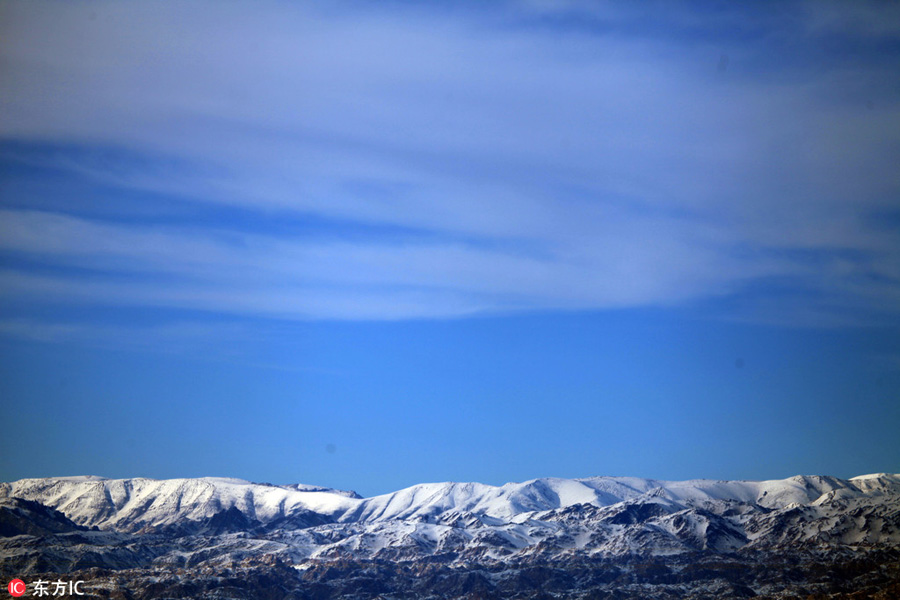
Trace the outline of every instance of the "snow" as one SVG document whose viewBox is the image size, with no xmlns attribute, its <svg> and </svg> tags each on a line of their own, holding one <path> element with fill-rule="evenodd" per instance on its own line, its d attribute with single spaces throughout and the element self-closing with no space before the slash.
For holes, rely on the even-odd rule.
<svg viewBox="0 0 900 600">
<path fill-rule="evenodd" d="M 304 485 L 277 486 L 227 478 L 175 479 L 171 480 L 82 478 L 32 479 L 0 484 L 0 496 L 31 499 L 57 508 L 78 523 L 128 531 L 200 520 L 233 507 L 263 524 L 311 510 L 336 522 L 304 528 L 271 528 L 263 537 L 242 531 L 208 538 L 194 550 L 181 549 L 166 556 L 179 565 L 194 553 L 213 549 L 217 555 L 241 557 L 251 552 L 280 553 L 296 563 L 350 557 L 401 560 L 452 552 L 461 565 L 471 559 L 512 560 L 532 556 L 542 559 L 576 553 L 600 556 L 636 554 L 664 556 L 704 549 L 728 553 L 744 546 L 763 548 L 779 544 L 789 548 L 801 542 L 817 544 L 879 544 L 900 548 L 900 479 L 895 475 L 875 475 L 843 480 L 829 477 L 801 476 L 769 481 L 667 481 L 622 477 L 574 479 L 546 478 L 499 486 L 452 482 L 422 484 L 364 500 L 340 491 Z"/>
<path fill-rule="evenodd" d="M 286 549 L 294 559 L 347 555 L 368 556 L 387 550 L 422 554 L 467 546 L 499 559 L 509 553 L 581 551 L 593 553 L 647 552 L 664 555 L 714 543 L 723 551 L 776 538 L 790 544 L 794 541 L 842 539 L 847 543 L 900 543 L 900 531 L 883 525 L 898 511 L 900 476 L 878 473 L 844 480 L 829 477 L 805 476 L 763 481 L 728 481 L 710 480 L 666 481 L 625 477 L 596 477 L 581 479 L 544 478 L 499 486 L 453 482 L 428 483 L 365 499 L 338 490 L 302 485 L 277 486 L 219 477 L 168 480 L 79 477 L 28 479 L 0 485 L 0 496 L 35 500 L 55 508 L 79 524 L 124 531 L 202 520 L 233 507 L 264 524 L 310 510 L 336 522 L 299 530 L 278 530 L 270 547 Z M 243 534 L 218 539 L 227 545 L 245 546 L 251 542 Z M 562 511 L 582 504 L 596 507 Z M 851 512 L 867 518 L 846 519 Z M 622 513 L 626 520 L 610 520 Z"/>
<path fill-rule="evenodd" d="M 871 474 L 861 475 L 850 478 L 851 481 L 862 480 L 874 479 L 891 478 L 895 478 L 900 477 L 900 475 L 894 474 L 880 473 Z"/>
<path fill-rule="evenodd" d="M 337 493 L 296 491 L 229 478 L 174 479 L 170 480 L 77 478 L 58 479 L 26 479 L 9 484 L 7 495 L 37 500 L 62 512 L 78 524 L 106 528 L 128 529 L 147 525 L 156 526 L 176 523 L 185 520 L 198 520 L 210 517 L 234 506 L 250 517 L 263 522 L 292 514 L 298 510 L 307 510 L 327 515 L 345 512 L 361 501 Z"/>
</svg>

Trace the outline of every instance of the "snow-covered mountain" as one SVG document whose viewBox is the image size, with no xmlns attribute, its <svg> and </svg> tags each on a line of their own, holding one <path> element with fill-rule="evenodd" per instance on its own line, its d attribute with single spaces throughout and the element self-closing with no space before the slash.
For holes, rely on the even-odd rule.
<svg viewBox="0 0 900 600">
<path fill-rule="evenodd" d="M 0 484 L 0 560 L 15 573 L 64 572 L 91 567 L 114 569 L 206 569 L 270 557 L 311 576 L 327 566 L 353 561 L 418 565 L 435 562 L 452 570 L 488 565 L 511 572 L 525 565 L 551 564 L 560 568 L 586 561 L 682 561 L 714 556 L 761 566 L 786 555 L 814 560 L 868 556 L 874 552 L 900 558 L 900 474 L 877 474 L 850 478 L 802 476 L 766 481 L 661 481 L 626 477 L 548 478 L 496 486 L 474 483 L 434 483 L 417 485 L 385 495 L 363 498 L 352 492 L 302 485 L 273 485 L 221 478 L 159 480 L 88 477 L 29 479 Z"/>
<path fill-rule="evenodd" d="M 89 476 L 60 478 L 28 479 L 0 485 L 0 497 L 13 497 L 34 500 L 58 510 L 80 525 L 125 532 L 155 529 L 200 522 L 233 508 L 249 520 L 266 523 L 288 519 L 309 518 L 315 521 L 330 520 L 357 505 L 359 498 L 356 493 L 301 485 L 277 486 L 266 484 L 256 484 L 237 479 L 219 478 L 156 480 L 140 478 L 115 480 Z"/>
<path fill-rule="evenodd" d="M 558 549 L 619 554 L 637 551 L 661 554 L 700 549 L 733 550 L 744 546 L 840 540 L 845 543 L 900 544 L 897 516 L 900 509 L 900 475 L 876 474 L 844 480 L 832 477 L 802 476 L 770 481 L 728 481 L 698 480 L 674 482 L 622 477 L 597 477 L 582 479 L 548 478 L 496 486 L 474 483 L 425 483 L 380 496 L 361 498 L 352 492 L 298 485 L 277 486 L 223 478 L 158 480 L 87 477 L 28 479 L 0 485 L 0 497 L 26 499 L 57 510 L 77 525 L 125 533 L 143 532 L 224 533 L 230 531 L 263 531 L 289 546 L 293 557 L 302 558 L 347 554 L 369 557 L 401 551 L 408 555 L 484 546 L 497 558 L 517 553 L 543 551 L 550 539 Z"/>
</svg>

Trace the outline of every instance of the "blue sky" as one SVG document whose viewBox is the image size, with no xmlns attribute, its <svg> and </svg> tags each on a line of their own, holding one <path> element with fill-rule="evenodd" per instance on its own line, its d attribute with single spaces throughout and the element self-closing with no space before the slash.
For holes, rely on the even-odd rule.
<svg viewBox="0 0 900 600">
<path fill-rule="evenodd" d="M 542 476 L 630 475 L 663 478 L 755 478 L 900 470 L 900 87 L 900 8 L 884 3 L 779 2 L 737 6 L 705 2 L 647 4 L 528 1 L 496 3 L 210 3 L 0 2 L 0 340 L 0 409 L 8 428 L 0 443 L 0 479 L 73 474 L 166 477 L 216 475 L 350 487 L 369 495 L 424 481 L 455 479 L 496 483 Z"/>
</svg>

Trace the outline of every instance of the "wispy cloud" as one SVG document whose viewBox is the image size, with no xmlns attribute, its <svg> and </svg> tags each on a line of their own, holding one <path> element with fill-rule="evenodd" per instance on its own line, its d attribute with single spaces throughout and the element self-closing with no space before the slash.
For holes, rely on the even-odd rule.
<svg viewBox="0 0 900 600">
<path fill-rule="evenodd" d="M 738 256 L 716 255 L 715 245 L 706 250 L 696 247 L 702 236 L 715 237 L 699 228 L 692 239 L 682 239 L 661 223 L 651 240 L 642 235 L 655 226 L 646 223 L 641 231 L 633 231 L 634 223 L 611 224 L 596 240 L 583 239 L 531 252 L 518 248 L 492 248 L 450 241 L 378 242 L 311 241 L 241 232 L 162 226 L 96 224 L 83 219 L 31 211 L 0 211 L 0 247 L 9 254 L 82 269 L 77 274 L 37 275 L 9 270 L 0 274 L 6 294 L 97 302 L 169 306 L 244 312 L 260 312 L 272 316 L 299 318 L 386 318 L 455 316 L 479 312 L 544 308 L 590 308 L 666 302 L 717 293 L 753 276 L 761 261 L 748 264 Z M 770 273 L 779 270 L 774 261 L 766 266 Z M 89 281 L 83 275 L 84 269 L 93 274 Z M 123 273 L 140 276 L 122 278 Z"/>
<path fill-rule="evenodd" d="M 1 10 L 4 90 L 0 96 L 0 137 L 8 142 L 6 182 L 35 166 L 114 189 L 166 195 L 186 204 L 239 211 L 224 224 L 195 215 L 166 221 L 122 218 L 118 212 L 84 214 L 77 202 L 63 212 L 40 197 L 7 197 L 0 221 L 0 248 L 11 261 L 0 274 L 4 298 L 45 302 L 156 306 L 280 318 L 387 319 L 450 317 L 506 311 L 670 305 L 756 290 L 755 310 L 777 315 L 781 296 L 757 292 L 773 280 L 810 300 L 810 313 L 894 313 L 900 285 L 900 226 L 898 222 L 900 103 L 880 43 L 900 39 L 900 28 L 874 19 L 869 5 L 790 3 L 775 16 L 761 8 L 733 7 L 705 15 L 682 4 L 654 17 L 612 5 L 522 3 L 491 10 L 303 4 L 75 3 L 6 3 Z M 807 52 L 825 35 L 854 41 L 853 52 L 838 57 Z M 246 215 L 292 224 L 289 229 L 245 224 Z M 675 24 L 659 34 L 660 21 Z"/>
</svg>

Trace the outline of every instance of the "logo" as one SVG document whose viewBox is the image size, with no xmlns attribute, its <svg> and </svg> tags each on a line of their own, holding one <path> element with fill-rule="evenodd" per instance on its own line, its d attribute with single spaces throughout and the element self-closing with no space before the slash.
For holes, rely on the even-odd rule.
<svg viewBox="0 0 900 600">
<path fill-rule="evenodd" d="M 33 595 L 37 597 L 50 596 L 62 596 L 69 595 L 82 596 L 86 593 L 79 588 L 85 583 L 83 580 L 73 581 L 66 581 L 60 580 L 54 581 L 44 581 L 39 579 L 33 582 Z M 12 579 L 8 585 L 8 591 L 14 597 L 21 597 L 26 593 L 27 587 L 24 581 L 17 579 Z"/>
<path fill-rule="evenodd" d="M 26 585 L 23 580 L 18 579 L 14 579 L 9 582 L 8 586 L 8 590 L 10 594 L 14 597 L 20 597 L 25 593 L 26 589 Z"/>
</svg>

